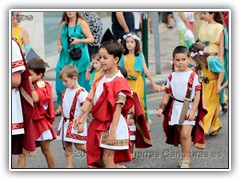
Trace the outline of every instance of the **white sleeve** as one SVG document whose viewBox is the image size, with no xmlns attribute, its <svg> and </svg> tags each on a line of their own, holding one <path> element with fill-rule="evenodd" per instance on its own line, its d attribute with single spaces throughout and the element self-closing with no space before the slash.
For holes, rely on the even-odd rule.
<svg viewBox="0 0 240 180">
<path fill-rule="evenodd" d="M 13 39 L 12 42 L 12 73 L 14 73 L 18 71 L 19 71 L 23 72 L 25 69 L 25 68 L 22 56 L 21 51 L 19 47 L 15 41 Z"/>
<path fill-rule="evenodd" d="M 197 73 L 194 77 L 193 87 L 200 86 L 202 85 L 200 83 L 199 80 Z"/>
<path fill-rule="evenodd" d="M 81 106 L 82 106 L 86 99 L 88 95 L 88 92 L 87 91 L 83 91 L 83 93 L 82 91 L 78 97 L 79 102 Z"/>
<path fill-rule="evenodd" d="M 116 104 L 120 104 L 118 103 L 125 105 L 126 99 L 126 95 L 124 93 L 120 92 L 119 93 L 117 99 Z"/>
<path fill-rule="evenodd" d="M 195 95 L 195 93 L 196 91 L 201 89 L 201 85 L 199 81 L 199 80 L 197 73 L 194 77 L 194 79 L 192 87 L 191 99 L 193 99 Z"/>
</svg>

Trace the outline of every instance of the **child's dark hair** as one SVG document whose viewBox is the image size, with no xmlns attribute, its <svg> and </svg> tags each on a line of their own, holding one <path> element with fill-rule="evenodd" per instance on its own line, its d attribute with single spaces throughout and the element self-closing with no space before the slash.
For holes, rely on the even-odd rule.
<svg viewBox="0 0 240 180">
<path fill-rule="evenodd" d="M 35 72 L 38 76 L 41 72 L 43 77 L 46 69 L 45 64 L 43 60 L 39 58 L 33 58 L 31 59 L 27 62 L 28 69 L 34 71 L 34 74 Z"/>
<path fill-rule="evenodd" d="M 121 59 L 124 49 L 122 45 L 118 42 L 114 40 L 109 40 L 111 41 L 107 41 L 101 44 L 98 50 L 100 50 L 102 48 L 106 49 L 106 50 L 108 53 L 109 54 L 114 56 L 114 58 L 117 57 L 119 58 L 119 61 Z"/>
<path fill-rule="evenodd" d="M 78 79 L 78 71 L 76 67 L 77 66 L 72 65 L 68 65 L 66 66 L 61 70 L 60 75 L 60 79 L 62 79 L 63 75 L 66 75 L 67 78 L 71 78 L 72 80 L 73 77 L 77 77 Z"/>
<path fill-rule="evenodd" d="M 221 12 L 207 12 L 210 14 L 214 14 L 213 18 L 215 22 L 216 21 L 218 23 L 223 24 L 223 18 Z"/>
<path fill-rule="evenodd" d="M 189 58 L 189 52 L 187 48 L 188 47 L 182 46 L 177 46 L 173 51 L 173 55 L 172 53 L 173 58 L 174 58 L 176 54 L 181 53 L 186 54 Z"/>
<path fill-rule="evenodd" d="M 132 38 L 135 40 L 136 44 L 135 51 L 134 50 L 134 55 L 137 56 L 141 53 L 140 41 L 136 39 Z M 130 52 L 129 51 L 126 46 L 126 40 L 127 38 L 123 40 L 123 46 L 125 50 L 124 51 L 124 55 L 126 55 Z M 129 34 L 137 36 L 137 34 L 133 32 L 129 32 L 131 33 L 127 33 Z M 131 37 L 130 35 L 129 37 Z"/>
<path fill-rule="evenodd" d="M 118 66 L 118 68 L 123 76 L 125 77 L 123 78 L 127 78 L 128 74 L 126 69 L 124 67 Z"/>
</svg>

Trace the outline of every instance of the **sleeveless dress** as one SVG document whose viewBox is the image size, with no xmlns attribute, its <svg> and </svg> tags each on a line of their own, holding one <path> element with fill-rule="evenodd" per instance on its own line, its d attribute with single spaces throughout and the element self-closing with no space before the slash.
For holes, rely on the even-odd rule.
<svg viewBox="0 0 240 180">
<path fill-rule="evenodd" d="M 91 65 L 90 60 L 87 44 L 79 44 L 75 45 L 76 48 L 80 47 L 82 50 L 82 55 L 80 59 L 78 60 L 72 60 L 69 54 L 68 49 L 68 43 L 67 38 L 68 40 L 67 31 L 67 27 L 68 31 L 69 37 L 75 37 L 79 39 L 84 39 L 86 38 L 82 31 L 82 28 L 80 24 L 77 24 L 75 34 L 74 31 L 75 26 L 71 27 L 69 27 L 68 28 L 66 24 L 62 26 L 61 34 L 62 50 L 61 50 L 58 62 L 56 68 L 56 90 L 58 98 L 57 100 L 58 104 L 61 104 L 61 97 L 62 93 L 65 88 L 60 78 L 59 77 L 60 71 L 61 71 L 63 67 L 70 64 L 76 66 L 78 70 L 79 75 L 78 79 L 78 83 L 88 91 L 90 90 L 90 88 L 89 81 L 86 81 L 85 76 L 86 71 L 87 67 Z M 75 46 L 69 44 L 69 48 L 71 49 Z"/>
<path fill-rule="evenodd" d="M 202 87 L 205 99 L 206 105 L 208 112 L 206 116 L 204 118 L 204 131 L 206 135 L 210 130 L 210 133 L 214 131 L 216 131 L 222 127 L 222 125 L 218 116 L 219 112 L 220 102 L 220 94 L 217 94 L 216 91 L 217 84 L 218 74 L 224 70 L 224 68 L 221 62 L 214 56 L 209 56 L 207 59 L 208 65 L 208 69 L 206 69 L 202 67 L 202 70 L 203 76 L 208 77 L 209 81 L 209 83 L 202 83 Z"/>
<path fill-rule="evenodd" d="M 146 95 L 147 93 L 144 70 L 143 71 L 142 62 L 142 53 L 140 53 L 137 57 L 135 56 L 128 56 L 130 55 L 122 56 L 122 57 L 119 63 L 120 66 L 125 67 L 126 71 L 127 69 L 128 76 L 136 77 L 136 80 L 128 80 L 128 83 L 131 88 L 137 94 L 143 111 L 145 116 L 146 116 L 147 122 L 150 120 L 150 116 L 148 112 L 147 101 Z M 125 62 L 124 60 L 125 58 Z"/>
<path fill-rule="evenodd" d="M 222 24 L 216 23 L 214 24 L 205 24 L 200 27 L 199 34 L 199 39 L 202 43 L 206 45 L 206 49 L 209 53 L 210 52 L 218 54 L 219 46 L 219 41 L 221 33 L 224 31 L 224 41 L 225 46 L 224 59 L 225 75 L 223 83 L 228 79 L 228 35 L 226 30 Z M 226 103 L 227 99 L 227 95 L 226 95 L 224 90 L 222 90 L 220 94 L 220 96 L 221 104 L 222 104 Z M 211 32 L 213 33 L 208 33 Z"/>
<path fill-rule="evenodd" d="M 12 34 L 15 39 L 17 39 L 17 41 L 20 47 L 22 47 L 23 43 L 21 36 L 21 34 L 22 26 L 18 25 L 14 27 L 12 27 Z"/>
</svg>

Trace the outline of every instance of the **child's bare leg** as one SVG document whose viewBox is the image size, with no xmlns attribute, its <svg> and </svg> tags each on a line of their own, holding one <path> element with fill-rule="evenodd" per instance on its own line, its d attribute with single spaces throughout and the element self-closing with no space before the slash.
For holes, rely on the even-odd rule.
<svg viewBox="0 0 240 180">
<path fill-rule="evenodd" d="M 68 142 L 64 142 L 66 150 L 65 148 L 65 150 L 66 164 L 67 162 L 66 168 L 73 168 L 73 156 L 72 147 L 72 143 Z"/>
<path fill-rule="evenodd" d="M 132 147 L 130 149 L 130 153 L 133 159 L 135 158 L 134 151 L 134 143 L 135 145 L 134 141 L 131 141 L 132 145 Z"/>
<path fill-rule="evenodd" d="M 12 161 L 11 166 L 12 170 L 14 167 L 14 161 Z"/>
<path fill-rule="evenodd" d="M 107 149 L 103 149 L 103 159 L 104 167 L 107 168 L 117 168 L 117 166 L 114 161 L 114 150 Z"/>
<path fill-rule="evenodd" d="M 188 160 L 189 162 L 190 158 L 191 144 L 191 134 L 193 126 L 189 125 L 186 125 L 182 126 L 180 134 L 180 139 L 182 150 L 183 161 L 184 160 Z"/>
<path fill-rule="evenodd" d="M 22 153 L 23 154 L 19 154 L 18 157 L 17 167 L 20 168 L 25 168 L 26 162 L 26 155 Z"/>
<path fill-rule="evenodd" d="M 86 152 L 86 144 L 78 144 L 74 143 L 75 147 L 79 150 L 80 150 L 84 152 Z"/>
<path fill-rule="evenodd" d="M 47 141 L 43 141 L 39 142 L 41 147 L 41 150 L 46 159 L 47 163 L 49 168 L 55 168 L 55 161 L 54 156 L 51 150 L 50 143 L 50 142 L 48 139 Z"/>
</svg>

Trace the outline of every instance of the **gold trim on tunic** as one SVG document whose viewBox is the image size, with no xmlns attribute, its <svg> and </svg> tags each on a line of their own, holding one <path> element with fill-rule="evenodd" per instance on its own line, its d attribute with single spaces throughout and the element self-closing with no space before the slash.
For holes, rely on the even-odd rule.
<svg viewBox="0 0 240 180">
<path fill-rule="evenodd" d="M 117 138 L 116 142 L 111 146 L 128 146 L 129 144 L 129 139 L 125 139 L 119 140 Z M 109 132 L 108 131 L 104 131 L 103 133 L 102 131 L 102 139 L 101 143 L 103 144 L 110 145 L 107 143 L 107 139 L 109 135 Z"/>
<path fill-rule="evenodd" d="M 121 95 L 118 95 L 117 98 L 117 102 L 115 103 L 121 103 L 125 104 L 126 100 L 126 97 Z"/>
</svg>

